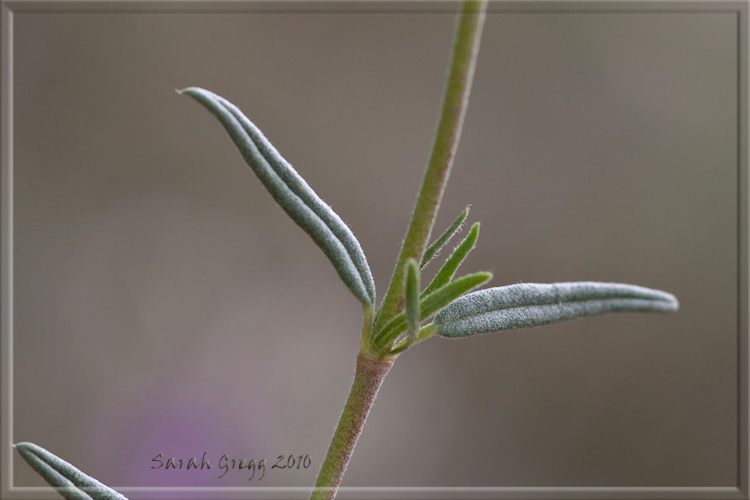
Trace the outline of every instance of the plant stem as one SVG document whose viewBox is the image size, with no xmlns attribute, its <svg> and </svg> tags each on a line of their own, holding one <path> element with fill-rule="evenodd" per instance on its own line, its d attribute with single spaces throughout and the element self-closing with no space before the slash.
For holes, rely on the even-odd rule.
<svg viewBox="0 0 750 500">
<path fill-rule="evenodd" d="M 348 397 L 325 458 L 321 466 L 316 483 L 311 495 L 311 500 L 332 500 L 335 496 L 365 422 L 382 382 L 393 364 L 393 357 L 384 361 L 380 361 L 366 354 L 358 354 L 354 380 Z"/>
<path fill-rule="evenodd" d="M 421 188 L 390 284 L 373 324 L 371 308 L 366 308 L 363 328 L 361 349 L 357 359 L 355 375 L 350 392 L 317 478 L 315 486 L 311 494 L 311 500 L 332 500 L 335 496 L 367 417 L 382 383 L 396 357 L 371 351 L 369 341 L 372 325 L 376 329 L 400 313 L 403 307 L 405 261 L 410 258 L 420 261 L 428 242 L 436 214 L 443 194 L 457 146 L 466 110 L 488 0 L 463 0 L 461 7 L 461 13 L 457 23 L 450 68 L 438 127 L 431 155 Z M 423 333 L 418 340 L 423 340 L 433 333 L 426 327 Z"/>
<path fill-rule="evenodd" d="M 448 178 L 460 135 L 468 101 L 485 15 L 487 0 L 465 0 L 461 6 L 461 13 L 457 23 L 452 56 L 439 123 L 431 155 L 416 204 L 400 252 L 389 286 L 377 315 L 374 327 L 375 332 L 403 310 L 404 267 L 407 259 L 412 258 L 419 262 L 427 245 L 435 218 Z"/>
</svg>

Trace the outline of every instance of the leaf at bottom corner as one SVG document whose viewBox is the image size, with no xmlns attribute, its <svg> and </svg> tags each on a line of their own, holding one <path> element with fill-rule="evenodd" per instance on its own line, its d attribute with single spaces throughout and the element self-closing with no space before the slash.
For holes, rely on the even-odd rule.
<svg viewBox="0 0 750 500">
<path fill-rule="evenodd" d="M 31 467 L 44 478 L 46 482 L 56 489 L 63 497 L 69 500 L 127 500 L 127 498 L 119 493 L 80 471 L 80 470 L 41 447 L 32 443 L 23 442 L 15 445 L 16 449 Z"/>
</svg>

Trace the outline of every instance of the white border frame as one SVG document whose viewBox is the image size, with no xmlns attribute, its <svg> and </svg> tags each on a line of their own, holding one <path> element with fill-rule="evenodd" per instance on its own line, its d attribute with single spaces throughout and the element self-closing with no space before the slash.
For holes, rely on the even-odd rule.
<svg viewBox="0 0 750 500">
<path fill-rule="evenodd" d="M 564 1 L 552 2 L 531 0 L 507 2 L 492 0 L 489 12 L 594 12 L 611 13 L 654 12 L 735 13 L 737 17 L 738 131 L 738 221 L 737 276 L 738 297 L 737 338 L 738 394 L 738 430 L 737 483 L 735 487 L 467 487 L 398 488 L 390 487 L 341 487 L 338 499 L 377 499 L 386 498 L 441 499 L 465 498 L 478 499 L 576 499 L 591 498 L 620 500 L 639 499 L 683 499 L 687 500 L 750 499 L 750 481 L 748 399 L 749 376 L 748 365 L 748 249 L 748 47 L 748 16 L 750 0 L 738 1 Z M 386 2 L 288 1 L 218 0 L 0 0 L 0 333 L 0 490 L 0 499 L 60 499 L 59 495 L 50 488 L 18 487 L 13 485 L 13 286 L 13 16 L 15 12 L 224 12 L 312 11 L 393 12 L 457 11 L 456 3 L 450 2 L 391 1 Z M 132 500 L 161 499 L 202 500 L 237 499 L 251 497 L 264 499 L 307 498 L 311 488 L 285 487 L 125 487 L 117 489 Z"/>
</svg>

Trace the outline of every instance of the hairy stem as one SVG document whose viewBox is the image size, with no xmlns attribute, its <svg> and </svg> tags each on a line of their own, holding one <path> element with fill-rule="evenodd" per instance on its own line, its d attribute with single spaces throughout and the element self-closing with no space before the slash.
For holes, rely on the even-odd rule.
<svg viewBox="0 0 750 500">
<path fill-rule="evenodd" d="M 458 20 L 442 109 L 433 148 L 421 188 L 390 284 L 373 325 L 371 308 L 365 308 L 361 350 L 357 360 L 355 375 L 349 395 L 318 475 L 317 481 L 311 495 L 311 500 L 332 500 L 335 496 L 367 417 L 382 383 L 396 357 L 373 352 L 369 343 L 372 324 L 376 330 L 401 312 L 403 306 L 405 262 L 410 258 L 420 261 L 427 245 L 456 150 L 466 109 L 484 21 L 487 0 L 463 0 Z"/>
<path fill-rule="evenodd" d="M 321 468 L 313 491 L 311 495 L 311 500 L 330 500 L 334 498 L 372 405 L 383 380 L 389 371 L 393 363 L 393 359 L 380 361 L 365 354 L 360 354 L 357 359 L 355 375 L 350 392 Z"/>
<path fill-rule="evenodd" d="M 407 259 L 412 258 L 419 262 L 427 245 L 435 218 L 449 175 L 459 138 L 468 101 L 485 15 L 487 0 L 465 0 L 462 4 L 456 30 L 451 61 L 439 123 L 432 151 L 415 207 L 401 249 L 389 286 L 376 319 L 375 332 L 403 309 L 404 268 Z"/>
</svg>

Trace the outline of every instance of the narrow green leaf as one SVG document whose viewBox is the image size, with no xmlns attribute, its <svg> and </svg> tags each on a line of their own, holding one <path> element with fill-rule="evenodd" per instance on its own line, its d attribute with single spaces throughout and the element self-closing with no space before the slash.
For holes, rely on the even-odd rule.
<svg viewBox="0 0 750 500">
<path fill-rule="evenodd" d="M 375 287 L 371 272 L 359 243 L 351 231 L 337 214 L 323 202 L 304 180 L 278 152 L 255 125 L 235 106 L 223 98 L 204 89 L 192 87 L 179 92 L 189 95 L 209 110 L 225 128 L 246 162 L 276 201 L 299 226 L 303 228 L 323 251 L 351 292 L 364 304 L 371 305 L 375 302 Z"/>
<path fill-rule="evenodd" d="M 24 442 L 15 444 L 15 448 L 19 453 L 31 466 L 38 473 L 67 500 L 127 500 L 127 498 L 93 478 L 85 474 L 75 467 L 46 450 L 32 443 Z"/>
<path fill-rule="evenodd" d="M 437 290 L 420 300 L 420 321 L 424 321 L 438 311 L 462 295 L 481 285 L 491 279 L 492 273 L 480 272 L 461 277 Z M 377 350 L 381 349 L 395 340 L 405 331 L 407 327 L 405 314 L 402 312 L 385 325 L 381 330 L 375 333 L 371 338 L 371 343 Z"/>
<path fill-rule="evenodd" d="M 420 317 L 419 284 L 419 272 L 415 259 L 407 259 L 407 265 L 405 282 L 405 311 L 407 327 L 407 332 L 409 343 L 413 342 L 416 338 L 419 332 L 421 319 Z"/>
<path fill-rule="evenodd" d="M 470 208 L 468 205 L 458 217 L 426 250 L 424 254 L 420 265 L 420 269 L 424 268 L 440 251 L 460 229 L 463 223 L 469 214 Z"/>
<path fill-rule="evenodd" d="M 458 268 L 475 246 L 478 238 L 480 224 L 477 222 L 472 227 L 469 233 L 457 247 L 438 272 L 430 283 L 422 293 L 422 296 L 426 296 L 441 287 L 450 282 Z"/>
<path fill-rule="evenodd" d="M 471 293 L 455 301 L 438 313 L 435 318 L 436 333 L 444 337 L 457 338 L 510 329 L 530 327 L 571 320 L 580 317 L 615 312 L 674 312 L 679 306 L 677 299 L 672 295 L 665 292 L 628 284 L 588 282 L 541 284 L 526 283 L 486 289 Z"/>
<path fill-rule="evenodd" d="M 434 323 L 430 323 L 420 328 L 417 337 L 411 342 L 408 341 L 408 338 L 401 339 L 389 352 L 389 354 L 397 354 L 404 351 L 412 345 L 417 344 L 433 336 L 435 331 Z"/>
</svg>

